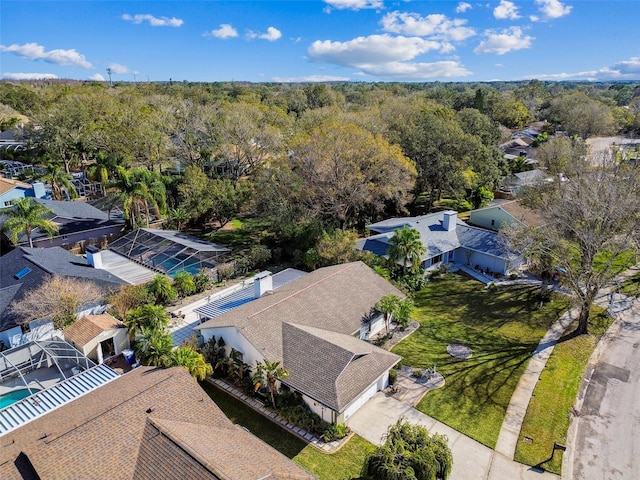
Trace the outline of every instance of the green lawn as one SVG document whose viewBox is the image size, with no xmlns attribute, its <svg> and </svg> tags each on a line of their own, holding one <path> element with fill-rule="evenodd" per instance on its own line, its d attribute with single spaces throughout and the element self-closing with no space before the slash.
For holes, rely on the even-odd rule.
<svg viewBox="0 0 640 480">
<path fill-rule="evenodd" d="M 562 451 L 558 450 L 552 455 L 554 441 L 564 445 L 570 421 L 570 411 L 576 398 L 581 378 L 592 352 L 600 337 L 614 320 L 601 309 L 596 306 L 591 315 L 589 335 L 574 336 L 570 334 L 564 337 L 555 347 L 537 384 L 525 417 L 515 455 L 515 460 L 529 465 L 538 466 L 548 471 L 560 474 L 562 462 Z M 568 328 L 569 332 L 573 331 L 578 323 Z"/>
<path fill-rule="evenodd" d="M 367 454 L 375 449 L 373 445 L 355 434 L 338 452 L 331 454 L 325 454 L 296 437 L 265 417 L 209 383 L 203 382 L 202 387 L 230 419 L 235 423 L 241 425 L 304 468 L 322 480 L 342 480 L 354 478 L 358 478 Z"/>
<path fill-rule="evenodd" d="M 621 293 L 630 297 L 640 297 L 640 273 L 637 273 L 621 283 L 618 290 L 620 294 Z"/>
<path fill-rule="evenodd" d="M 478 282 L 462 274 L 449 274 L 429 284 L 415 296 L 416 308 L 412 316 L 420 323 L 420 328 L 392 349 L 401 356 L 403 365 L 422 368 L 434 365 L 444 375 L 446 383 L 444 387 L 428 393 L 418 405 L 418 409 L 486 445 L 494 449 L 508 403 L 533 351 L 549 327 L 568 307 L 568 300 L 561 296 L 553 297 L 552 301 L 540 307 L 538 296 L 539 288 L 528 286 L 513 286 L 491 291 Z M 466 360 L 457 360 L 448 355 L 446 348 L 449 343 L 462 343 L 472 348 L 473 356 Z"/>
<path fill-rule="evenodd" d="M 248 251 L 253 245 L 258 244 L 265 234 L 265 222 L 258 219 L 247 218 L 243 220 L 235 219 L 231 221 L 222 229 L 204 236 L 209 241 L 220 244 L 232 249 L 235 254 L 244 251 Z"/>
</svg>

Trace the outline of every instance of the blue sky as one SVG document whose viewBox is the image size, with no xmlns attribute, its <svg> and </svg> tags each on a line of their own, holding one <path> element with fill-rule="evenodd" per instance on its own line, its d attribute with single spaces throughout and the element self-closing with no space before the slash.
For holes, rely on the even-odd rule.
<svg viewBox="0 0 640 480">
<path fill-rule="evenodd" d="M 5 79 L 60 78 L 107 80 L 109 67 L 114 81 L 240 81 L 265 82 L 350 81 L 480 81 L 537 79 L 546 80 L 640 80 L 640 0 L 598 1 L 518 0 L 465 1 L 385 0 L 195 1 L 3 1 L 0 16 L 0 75 Z"/>
</svg>

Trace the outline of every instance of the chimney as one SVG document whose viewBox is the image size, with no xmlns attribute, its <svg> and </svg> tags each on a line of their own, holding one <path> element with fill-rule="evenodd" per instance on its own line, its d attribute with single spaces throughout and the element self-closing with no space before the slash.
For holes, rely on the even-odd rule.
<svg viewBox="0 0 640 480">
<path fill-rule="evenodd" d="M 254 298 L 259 298 L 267 292 L 273 290 L 272 275 L 271 271 L 264 271 L 257 274 L 254 278 Z"/>
<path fill-rule="evenodd" d="M 103 267 L 102 262 L 101 253 L 100 249 L 93 245 L 88 245 L 85 250 L 88 263 L 93 267 L 97 269 L 102 269 Z"/>
<path fill-rule="evenodd" d="M 457 212 L 452 210 L 443 212 L 443 228 L 447 231 L 455 231 L 457 222 Z"/>
</svg>

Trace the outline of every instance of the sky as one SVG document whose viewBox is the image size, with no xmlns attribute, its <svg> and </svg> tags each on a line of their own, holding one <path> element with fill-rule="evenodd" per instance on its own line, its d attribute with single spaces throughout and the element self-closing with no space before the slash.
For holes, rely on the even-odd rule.
<svg viewBox="0 0 640 480">
<path fill-rule="evenodd" d="M 123 1 L 64 1 L 2 0 L 0 15 L 0 78 L 9 79 L 62 78 L 109 81 L 109 71 L 114 82 L 174 81 L 323 82 L 334 81 L 387 82 L 559 80 L 606 81 L 617 80 L 640 80 L 640 0 L 552 0 L 508 1 L 345 0 Z"/>
</svg>

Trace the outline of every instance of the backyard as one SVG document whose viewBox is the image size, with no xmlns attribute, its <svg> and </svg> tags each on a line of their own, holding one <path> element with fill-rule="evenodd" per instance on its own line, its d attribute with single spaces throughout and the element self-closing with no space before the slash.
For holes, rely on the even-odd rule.
<svg viewBox="0 0 640 480">
<path fill-rule="evenodd" d="M 203 382 L 202 387 L 219 407 L 233 422 L 246 428 L 252 433 L 313 474 L 321 480 L 346 480 L 359 477 L 365 458 L 375 448 L 372 444 L 354 434 L 345 445 L 333 454 L 326 454 L 309 445 L 244 404 L 209 383 Z"/>
<path fill-rule="evenodd" d="M 550 302 L 539 305 L 539 286 L 510 286 L 492 290 L 462 274 L 449 274 L 427 284 L 414 298 L 416 306 L 412 317 L 420 323 L 419 329 L 393 348 L 393 352 L 403 356 L 402 365 L 418 368 L 436 367 L 445 377 L 446 383 L 444 387 L 428 393 L 416 407 L 423 412 L 494 449 L 510 398 L 532 353 L 549 327 L 570 306 L 567 297 L 553 295 Z M 449 344 L 462 344 L 471 348 L 472 356 L 465 360 L 453 358 L 446 351 Z"/>
</svg>

